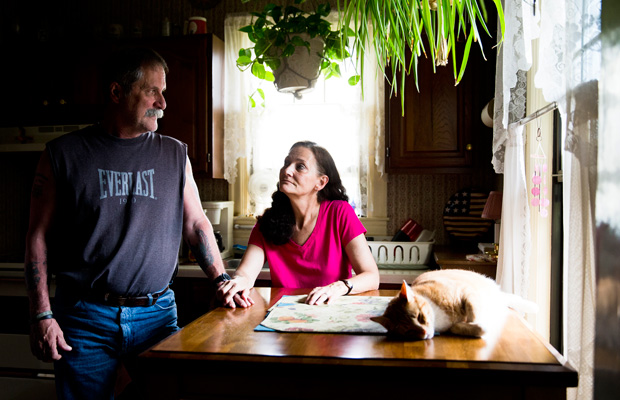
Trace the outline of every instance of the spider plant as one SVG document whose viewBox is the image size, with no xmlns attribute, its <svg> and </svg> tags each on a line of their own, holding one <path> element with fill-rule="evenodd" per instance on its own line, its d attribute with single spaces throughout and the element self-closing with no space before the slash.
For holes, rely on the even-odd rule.
<svg viewBox="0 0 620 400">
<path fill-rule="evenodd" d="M 418 88 L 417 71 L 418 60 L 421 55 L 430 57 L 434 71 L 436 65 L 447 65 L 450 54 L 456 85 L 460 82 L 464 74 L 473 42 L 477 41 L 484 56 L 479 26 L 491 37 L 486 25 L 487 13 L 484 0 L 337 0 L 341 27 L 351 27 L 355 33 L 352 48 L 357 60 L 356 64 L 362 77 L 364 68 L 363 61 L 365 52 L 371 47 L 375 50 L 379 67 L 385 73 L 388 68 L 392 71 L 390 85 L 394 94 L 401 93 L 401 105 L 404 105 L 405 76 L 413 73 Z M 496 8 L 501 30 L 498 46 L 502 41 L 505 28 L 501 0 L 491 0 Z M 459 67 L 455 50 L 456 41 L 461 35 L 465 38 L 464 52 Z M 410 58 L 405 57 L 407 47 L 411 53 Z"/>
</svg>

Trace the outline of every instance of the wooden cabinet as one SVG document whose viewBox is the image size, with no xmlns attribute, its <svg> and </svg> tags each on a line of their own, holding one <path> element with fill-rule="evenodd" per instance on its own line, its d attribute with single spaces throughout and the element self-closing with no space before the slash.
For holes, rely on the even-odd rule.
<svg viewBox="0 0 620 400">
<path fill-rule="evenodd" d="M 98 72 L 104 56 L 107 52 L 103 44 L 95 43 L 90 47 L 79 41 L 46 43 L 21 41 L 2 44 L 3 61 L 0 66 L 0 72 L 4 78 L 4 95 L 0 97 L 0 126 L 8 127 L 27 126 L 88 124 L 98 121 L 103 116 L 101 91 L 98 85 Z"/>
<path fill-rule="evenodd" d="M 167 107 L 159 125 L 159 132 L 179 139 L 188 144 L 188 153 L 194 172 L 213 178 L 223 178 L 223 127 L 224 119 L 223 100 L 224 42 L 212 34 L 115 41 L 84 42 L 79 40 L 45 43 L 6 43 L 0 48 L 7 57 L 0 67 L 0 71 L 6 79 L 5 95 L 0 97 L 0 105 L 3 111 L 0 117 L 0 126 L 10 127 L 25 126 L 90 124 L 102 120 L 105 90 L 100 85 L 101 68 L 108 55 L 117 48 L 127 46 L 148 46 L 159 52 L 168 63 L 167 88 L 165 95 Z"/>
<path fill-rule="evenodd" d="M 224 69 L 224 42 L 212 34 L 187 36 L 175 38 L 164 38 L 145 42 L 161 54 L 168 64 L 167 87 L 165 94 L 167 107 L 159 124 L 159 132 L 179 139 L 188 144 L 188 153 L 194 172 L 206 174 L 209 178 L 223 178 L 223 145 L 224 123 L 223 91 Z"/>
<path fill-rule="evenodd" d="M 421 57 L 418 67 L 418 91 L 413 73 L 406 77 L 405 86 L 404 116 L 401 104 L 401 94 L 391 96 L 391 88 L 386 82 L 386 168 L 389 173 L 449 173 L 470 172 L 480 151 L 480 136 L 475 133 L 485 129 L 481 122 L 480 113 L 483 107 L 493 96 L 494 75 L 488 68 L 494 69 L 494 58 L 484 62 L 478 48 L 474 48 L 471 53 L 465 74 L 461 82 L 456 87 L 453 72 L 452 59 L 446 67 L 437 67 L 433 73 L 431 60 Z M 457 54 L 462 54 L 463 43 L 457 43 Z"/>
</svg>

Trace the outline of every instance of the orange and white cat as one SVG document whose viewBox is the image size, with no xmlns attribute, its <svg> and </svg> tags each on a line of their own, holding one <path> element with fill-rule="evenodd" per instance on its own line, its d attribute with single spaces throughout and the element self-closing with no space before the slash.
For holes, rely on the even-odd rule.
<svg viewBox="0 0 620 400">
<path fill-rule="evenodd" d="M 431 339 L 436 333 L 449 332 L 459 335 L 475 337 L 479 337 L 502 324 L 508 307 L 524 312 L 536 313 L 537 305 L 518 296 L 503 292 L 495 281 L 483 275 L 471 271 L 461 270 L 438 270 L 424 273 L 417 277 L 410 287 L 404 280 L 400 292 L 392 299 L 383 315 L 371 318 L 385 327 L 390 335 L 410 340 Z"/>
</svg>

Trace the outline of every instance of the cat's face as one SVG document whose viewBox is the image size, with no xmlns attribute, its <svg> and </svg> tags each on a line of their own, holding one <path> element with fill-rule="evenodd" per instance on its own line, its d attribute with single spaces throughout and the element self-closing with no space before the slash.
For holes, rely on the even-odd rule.
<svg viewBox="0 0 620 400">
<path fill-rule="evenodd" d="M 381 324 L 387 329 L 388 335 L 393 336 L 407 340 L 414 340 L 429 339 L 434 336 L 434 327 L 433 312 L 431 307 L 425 299 L 420 296 L 415 295 L 409 286 L 404 281 L 401 290 L 397 296 L 391 300 L 382 316 L 371 318 L 372 320 Z"/>
</svg>

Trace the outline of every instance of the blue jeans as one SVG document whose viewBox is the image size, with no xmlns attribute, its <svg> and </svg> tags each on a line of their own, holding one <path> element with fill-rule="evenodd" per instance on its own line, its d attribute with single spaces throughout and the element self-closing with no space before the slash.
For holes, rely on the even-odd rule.
<svg viewBox="0 0 620 400">
<path fill-rule="evenodd" d="M 118 367 L 119 369 L 121 361 L 131 376 L 135 365 L 135 359 L 137 355 L 178 330 L 176 306 L 174 292 L 170 289 L 158 299 L 155 305 L 147 307 L 113 307 L 98 303 L 73 299 L 70 293 L 65 293 L 59 288 L 56 293 L 54 305 L 54 316 L 63 331 L 66 342 L 73 348 L 70 352 L 61 352 L 62 358 L 54 363 L 56 379 L 56 390 L 59 399 L 113 399 Z"/>
</svg>

